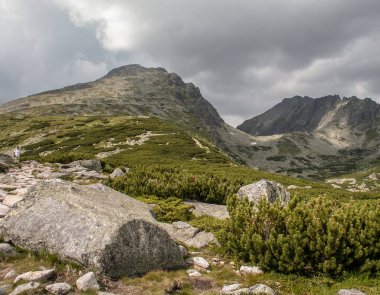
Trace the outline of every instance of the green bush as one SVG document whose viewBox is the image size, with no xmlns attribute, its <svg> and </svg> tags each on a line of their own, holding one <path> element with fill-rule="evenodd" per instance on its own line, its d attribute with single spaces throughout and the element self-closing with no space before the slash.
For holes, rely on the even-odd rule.
<svg viewBox="0 0 380 295">
<path fill-rule="evenodd" d="M 161 198 L 165 198 L 171 196 L 183 199 L 191 199 L 205 202 L 221 204 L 225 202 L 226 196 L 237 192 L 242 184 L 242 179 L 229 179 L 225 177 L 216 176 L 210 173 L 199 174 L 197 175 L 173 169 L 156 166 L 154 167 L 135 167 L 132 172 L 121 178 L 109 179 L 106 184 L 115 189 L 133 196 L 144 195 L 153 195 Z"/>
<path fill-rule="evenodd" d="M 165 222 L 184 221 L 188 221 L 193 218 L 193 214 L 190 210 L 192 207 L 184 203 L 182 199 L 171 197 L 165 199 L 161 199 L 154 196 L 141 196 L 136 198 L 141 201 L 148 204 L 154 204 L 152 211 L 155 215 L 155 217 L 158 221 Z"/>
<path fill-rule="evenodd" d="M 241 200 L 232 196 L 228 200 L 228 207 L 231 217 L 226 229 L 225 239 L 222 241 L 226 250 L 240 259 L 256 263 L 265 270 L 273 270 L 285 273 L 295 273 L 304 274 L 323 273 L 331 276 L 340 275 L 347 271 L 369 272 L 378 272 L 380 268 L 380 215 L 379 204 L 374 203 L 364 204 L 358 202 L 352 203 L 340 203 L 321 197 L 305 202 L 301 202 L 295 197 L 284 209 L 278 204 L 271 205 L 263 200 L 256 210 L 247 199 Z"/>
<path fill-rule="evenodd" d="M 95 158 L 92 155 L 84 153 L 74 152 L 65 153 L 61 152 L 55 152 L 53 153 L 48 155 L 42 158 L 42 161 L 46 162 L 55 163 L 67 164 L 78 160 L 86 160 Z"/>
</svg>

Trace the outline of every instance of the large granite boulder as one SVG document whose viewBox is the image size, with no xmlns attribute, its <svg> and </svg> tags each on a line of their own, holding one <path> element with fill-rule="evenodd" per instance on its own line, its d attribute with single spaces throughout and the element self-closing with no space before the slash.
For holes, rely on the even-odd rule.
<svg viewBox="0 0 380 295">
<path fill-rule="evenodd" d="M 263 179 L 259 181 L 242 187 L 241 187 L 237 193 L 238 197 L 242 198 L 247 197 L 252 202 L 257 205 L 261 199 L 266 199 L 270 203 L 275 203 L 278 199 L 282 206 L 286 205 L 290 200 L 290 195 L 283 185 L 277 183 L 273 181 L 270 181 Z"/>
<path fill-rule="evenodd" d="M 151 215 L 147 205 L 125 195 L 100 184 L 85 186 L 67 182 L 42 182 L 31 188 L 28 192 L 25 200 L 19 203 L 4 219 L 0 226 L 0 234 L 4 239 L 24 248 L 35 251 L 45 251 L 58 254 L 61 258 L 75 261 L 87 266 L 96 267 L 100 272 L 113 277 L 141 274 L 153 269 L 174 269 L 186 266 L 179 248 L 169 235 Z"/>
</svg>

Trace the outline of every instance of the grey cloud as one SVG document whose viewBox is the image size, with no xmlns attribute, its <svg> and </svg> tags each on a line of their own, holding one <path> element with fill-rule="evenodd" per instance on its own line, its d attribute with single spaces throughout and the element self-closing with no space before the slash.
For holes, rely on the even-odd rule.
<svg viewBox="0 0 380 295">
<path fill-rule="evenodd" d="M 42 90 L 93 79 L 103 71 L 128 63 L 140 63 L 146 66 L 161 66 L 179 74 L 187 81 L 191 81 L 201 88 L 202 93 L 218 110 L 220 114 L 234 124 L 264 111 L 285 97 L 296 95 L 320 96 L 331 93 L 345 95 L 370 96 L 377 100 L 380 96 L 380 87 L 378 82 L 380 61 L 378 54 L 380 47 L 380 0 L 323 0 L 319 1 L 275 0 L 240 0 L 236 1 L 222 0 L 143 1 L 101 0 L 70 0 L 38 1 L 14 0 L 26 16 L 19 26 L 30 26 L 30 32 L 37 34 L 33 44 L 20 33 L 19 28 L 14 30 L 14 37 L 8 37 L 10 51 L 4 55 L 0 48 L 0 78 L 4 77 L 0 83 L 4 90 L 0 99 L 11 95 Z M 33 49 L 32 61 L 22 58 L 18 60 L 15 56 L 26 55 L 27 50 L 16 48 L 17 42 Z M 19 62 L 16 70 L 5 70 L 4 64 L 8 66 L 13 57 Z M 31 76 L 24 73 L 35 73 L 32 67 L 41 67 L 41 71 Z M 8 22 L 0 20 L 0 29 Z M 20 87 L 18 76 L 24 77 Z M 14 47 L 16 54 L 10 54 Z"/>
</svg>

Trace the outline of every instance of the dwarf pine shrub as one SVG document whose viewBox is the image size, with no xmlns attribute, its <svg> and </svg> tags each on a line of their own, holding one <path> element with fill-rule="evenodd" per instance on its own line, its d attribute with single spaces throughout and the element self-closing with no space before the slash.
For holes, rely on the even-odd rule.
<svg viewBox="0 0 380 295">
<path fill-rule="evenodd" d="M 234 196 L 228 198 L 228 208 L 230 215 L 230 219 L 227 225 L 223 243 L 226 250 L 243 260 L 255 263 L 265 270 L 273 270 L 285 273 L 295 273 L 304 274 L 321 273 L 332 276 L 340 275 L 347 271 L 370 272 L 378 272 L 380 268 L 380 212 L 378 203 L 362 204 L 358 202 L 354 203 L 341 203 L 320 197 L 307 202 L 301 202 L 295 197 L 287 206 L 282 207 L 277 203 L 272 205 L 265 201 L 260 202 L 256 210 L 247 199 L 241 200 Z"/>
</svg>

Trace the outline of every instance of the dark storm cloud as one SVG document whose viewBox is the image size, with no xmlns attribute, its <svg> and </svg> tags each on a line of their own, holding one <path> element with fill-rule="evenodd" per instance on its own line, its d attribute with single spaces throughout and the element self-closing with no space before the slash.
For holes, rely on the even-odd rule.
<svg viewBox="0 0 380 295">
<path fill-rule="evenodd" d="M 136 0 L 98 0 L 10 1 L 0 0 L 0 3 L 19 3 L 15 9 L 21 11 L 26 20 L 17 22 L 19 27 L 13 29 L 16 37 L 8 36 L 8 56 L 1 55 L 1 65 L 20 55 L 26 56 L 27 49 L 18 48 L 12 53 L 20 39 L 25 47 L 32 47 L 36 55 L 31 57 L 32 61 L 21 58 L 19 68 L 7 70 L 2 66 L 0 72 L 4 87 L 1 95 L 2 99 L 19 95 L 96 78 L 113 67 L 128 63 L 140 63 L 146 66 L 161 66 L 178 73 L 187 81 L 193 81 L 227 121 L 235 124 L 264 111 L 285 97 L 296 95 L 320 96 L 331 93 L 352 96 L 380 98 L 380 87 L 377 79 L 380 73 L 380 59 L 378 55 L 380 48 L 380 0 L 322 0 L 318 1 L 276 0 L 240 0 L 236 1 L 218 0 L 146 1 Z M 30 26 L 29 32 L 37 36 L 32 44 L 22 36 L 17 37 L 21 27 Z M 43 70 L 36 76 L 33 67 L 36 62 Z M 0 28 L 15 21 L 2 19 Z M 23 79 L 21 85 L 17 78 L 21 72 Z"/>
</svg>

